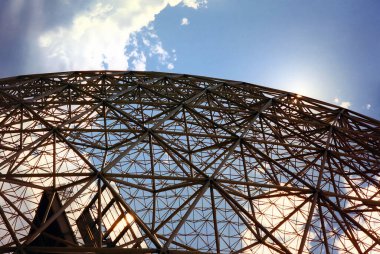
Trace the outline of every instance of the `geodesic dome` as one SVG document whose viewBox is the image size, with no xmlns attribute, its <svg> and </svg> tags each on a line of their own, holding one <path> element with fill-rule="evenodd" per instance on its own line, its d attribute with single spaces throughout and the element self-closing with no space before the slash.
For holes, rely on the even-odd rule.
<svg viewBox="0 0 380 254">
<path fill-rule="evenodd" d="M 187 75 L 147 72 L 92 71 L 43 74 L 0 79 L 0 252 L 39 253 L 195 253 L 380 253 L 380 123 L 376 120 L 337 106 L 291 93 L 241 82 Z"/>
</svg>

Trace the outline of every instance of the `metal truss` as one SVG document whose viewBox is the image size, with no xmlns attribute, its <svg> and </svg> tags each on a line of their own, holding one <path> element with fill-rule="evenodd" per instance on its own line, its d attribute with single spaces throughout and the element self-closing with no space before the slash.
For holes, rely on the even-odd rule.
<svg viewBox="0 0 380 254">
<path fill-rule="evenodd" d="M 0 79 L 0 252 L 35 253 L 325 253 L 380 253 L 380 122 L 365 116 L 324 102 L 291 93 L 241 82 L 187 75 L 147 72 L 94 71 L 59 73 L 24 76 Z"/>
</svg>

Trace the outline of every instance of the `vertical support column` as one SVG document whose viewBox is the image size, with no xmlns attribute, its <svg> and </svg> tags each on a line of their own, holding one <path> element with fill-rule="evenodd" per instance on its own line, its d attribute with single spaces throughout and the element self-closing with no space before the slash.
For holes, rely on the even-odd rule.
<svg viewBox="0 0 380 254">
<path fill-rule="evenodd" d="M 102 217 L 101 200 L 101 192 L 102 194 L 101 187 L 101 180 L 99 177 L 97 180 L 98 195 L 97 210 L 97 222 L 98 226 L 99 234 L 98 244 L 99 248 L 102 247 L 102 239 L 103 235 L 102 226 Z"/>
<path fill-rule="evenodd" d="M 57 156 L 56 149 L 56 131 L 54 131 L 53 134 L 53 188 L 54 192 L 56 188 L 56 154 Z"/>
</svg>

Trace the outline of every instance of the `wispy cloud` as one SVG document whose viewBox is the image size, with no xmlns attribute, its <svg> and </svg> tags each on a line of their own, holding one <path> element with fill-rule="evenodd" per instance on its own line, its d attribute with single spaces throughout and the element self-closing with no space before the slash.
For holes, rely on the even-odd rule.
<svg viewBox="0 0 380 254">
<path fill-rule="evenodd" d="M 134 71 L 135 70 L 142 71 L 146 70 L 146 57 L 144 53 L 145 52 L 139 52 L 141 53 L 137 54 L 136 55 L 132 61 Z"/>
<path fill-rule="evenodd" d="M 197 9 L 200 7 L 202 7 L 206 6 L 207 2 L 207 0 L 183 0 L 183 4 L 188 7 L 192 8 Z"/>
<path fill-rule="evenodd" d="M 366 109 L 369 110 L 371 109 L 372 105 L 370 104 L 366 104 Z"/>
<path fill-rule="evenodd" d="M 125 49 L 125 54 L 128 61 L 128 65 L 130 69 L 139 70 L 146 70 L 146 68 L 148 61 L 155 63 L 156 69 L 160 69 L 160 65 L 170 70 L 174 68 L 174 62 L 176 61 L 176 57 L 175 50 L 167 51 L 164 47 L 159 37 L 156 33 L 152 24 L 138 31 L 131 34 L 129 40 Z"/>
<path fill-rule="evenodd" d="M 182 17 L 181 24 L 183 26 L 185 26 L 190 24 L 189 20 L 187 19 L 189 18 L 184 17 L 183 19 Z"/>
</svg>

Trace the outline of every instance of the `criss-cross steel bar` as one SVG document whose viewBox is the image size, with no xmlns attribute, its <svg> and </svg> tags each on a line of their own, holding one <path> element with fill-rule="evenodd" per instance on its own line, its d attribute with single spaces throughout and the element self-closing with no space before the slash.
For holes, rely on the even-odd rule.
<svg viewBox="0 0 380 254">
<path fill-rule="evenodd" d="M 0 253 L 270 253 L 380 253 L 380 122 L 364 115 L 324 102 L 292 93 L 242 82 L 189 75 L 152 72 L 96 71 L 81 71 L 23 76 L 0 79 Z"/>
</svg>

